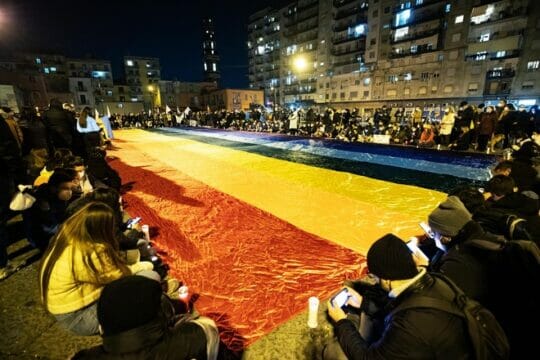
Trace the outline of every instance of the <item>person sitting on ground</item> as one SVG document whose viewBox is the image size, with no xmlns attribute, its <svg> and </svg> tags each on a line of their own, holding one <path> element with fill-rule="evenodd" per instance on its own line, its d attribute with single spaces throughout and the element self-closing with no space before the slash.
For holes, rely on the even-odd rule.
<svg viewBox="0 0 540 360">
<path fill-rule="evenodd" d="M 100 148 L 96 148 L 90 149 L 86 162 L 87 166 L 87 171 L 91 174 L 100 182 L 120 192 L 121 183 L 121 179 L 119 175 L 108 163 L 106 159 L 106 151 Z"/>
<path fill-rule="evenodd" d="M 119 278 L 133 274 L 140 274 L 160 282 L 160 276 L 152 271 L 153 265 L 149 262 L 140 262 L 127 266 L 118 254 L 119 246 L 114 232 L 115 226 L 115 219 L 113 209 L 102 203 L 89 203 L 68 219 L 62 225 L 44 255 L 39 268 L 39 279 L 41 299 L 45 307 L 57 320 L 62 327 L 76 334 L 85 336 L 98 334 L 97 301 L 105 285 Z"/>
<path fill-rule="evenodd" d="M 69 169 L 55 169 L 47 183 L 40 185 L 34 193 L 36 200 L 32 207 L 23 212 L 23 219 L 28 239 L 30 243 L 43 252 L 47 248 L 50 238 L 55 234 L 59 227 L 66 217 L 66 210 L 72 199 L 74 189 L 78 183 L 77 173 L 73 170 Z"/>
<path fill-rule="evenodd" d="M 78 360 L 91 359 L 124 359 L 128 358 L 147 359 L 204 359 L 213 360 L 217 359 L 219 344 L 218 330 L 213 320 L 203 317 L 197 317 L 187 314 L 177 319 L 171 319 L 168 309 L 167 298 L 163 296 L 160 286 L 154 281 L 138 276 L 128 276 L 112 282 L 105 286 L 97 304 L 97 315 L 100 326 L 100 334 L 102 338 L 102 345 L 78 352 L 73 358 Z"/>
<path fill-rule="evenodd" d="M 517 187 L 512 177 L 503 175 L 495 175 L 487 184 L 486 189 L 488 198 L 486 203 L 489 208 L 503 211 L 514 214 L 526 220 L 525 226 L 534 241 L 540 245 L 540 215 L 539 217 L 540 203 L 538 197 L 535 192 L 517 192 Z"/>
<path fill-rule="evenodd" d="M 334 330 L 341 349 L 329 346 L 324 350 L 323 359 L 458 359 L 473 358 L 474 351 L 467 333 L 465 320 L 459 316 L 435 309 L 412 308 L 387 315 L 381 338 L 369 345 L 362 337 L 353 322 L 347 318 L 345 311 L 340 307 L 328 301 L 328 314 L 335 323 Z M 393 234 L 387 234 L 375 242 L 370 248 L 367 255 L 367 261 L 369 272 L 378 278 L 381 287 L 387 291 L 390 302 L 388 308 L 392 309 L 404 303 L 414 303 L 416 298 L 427 296 L 451 302 L 446 285 L 440 280 L 430 275 L 425 269 L 417 266 L 409 249 L 405 243 Z M 350 292 L 349 306 L 361 307 L 362 300 L 355 292 Z"/>
</svg>

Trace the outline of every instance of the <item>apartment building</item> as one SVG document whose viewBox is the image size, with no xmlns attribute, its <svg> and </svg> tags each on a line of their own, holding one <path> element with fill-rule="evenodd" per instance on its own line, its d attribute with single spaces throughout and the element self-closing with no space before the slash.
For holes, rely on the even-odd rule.
<svg viewBox="0 0 540 360">
<path fill-rule="evenodd" d="M 159 93 L 159 82 L 161 79 L 161 73 L 160 62 L 158 58 L 148 57 L 125 56 L 123 61 L 126 84 L 129 88 L 128 96 L 132 102 L 142 102 L 145 109 L 149 110 L 161 105 L 161 97 Z"/>
<path fill-rule="evenodd" d="M 275 92 L 281 94 L 276 98 L 280 103 L 290 105 L 330 104 L 340 107 L 371 107 L 389 103 L 398 106 L 426 105 L 434 103 L 458 103 L 465 99 L 476 102 L 509 98 L 529 105 L 538 102 L 540 94 L 540 35 L 540 8 L 530 0 L 474 1 L 404 0 L 298 0 L 281 9 L 264 9 L 250 17 L 248 41 L 250 61 L 250 87 L 265 89 L 266 104 Z M 269 65 L 264 55 L 258 55 L 257 44 L 265 45 L 272 40 L 264 31 L 264 23 L 270 16 L 279 19 L 280 27 L 271 37 L 280 41 L 281 50 L 273 55 L 273 63 L 280 64 L 279 78 L 270 75 L 256 61 Z"/>
</svg>

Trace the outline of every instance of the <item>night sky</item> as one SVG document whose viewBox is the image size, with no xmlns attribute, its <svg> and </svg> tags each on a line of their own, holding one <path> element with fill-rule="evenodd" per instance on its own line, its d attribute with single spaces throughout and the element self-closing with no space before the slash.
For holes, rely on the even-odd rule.
<svg viewBox="0 0 540 360">
<path fill-rule="evenodd" d="M 247 31 L 248 16 L 268 5 L 282 6 L 290 1 L 253 0 L 249 1 L 241 0 L 178 0 L 174 1 L 152 0 L 133 1 L 117 0 L 77 0 L 71 1 L 49 0 L 0 0 L 0 56 L 7 57 L 15 50 L 47 49 L 60 52 L 72 57 L 88 55 L 113 61 L 113 77 L 120 77 L 122 73 L 121 61 L 123 55 L 160 57 L 163 79 L 190 81 L 202 81 L 202 62 L 201 25 L 203 16 L 210 15 L 215 18 L 217 49 L 220 55 L 221 87 L 239 87 L 244 88 L 248 86 Z"/>
</svg>

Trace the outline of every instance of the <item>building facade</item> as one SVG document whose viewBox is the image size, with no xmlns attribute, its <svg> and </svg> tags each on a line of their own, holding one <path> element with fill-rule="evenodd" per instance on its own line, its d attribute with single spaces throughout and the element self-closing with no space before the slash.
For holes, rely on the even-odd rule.
<svg viewBox="0 0 540 360">
<path fill-rule="evenodd" d="M 427 105 L 431 103 L 458 103 L 463 100 L 479 102 L 507 98 L 528 104 L 537 103 L 540 95 L 539 63 L 540 59 L 540 8 L 529 0 L 475 1 L 439 0 L 298 0 L 281 9 L 264 9 L 250 16 L 248 30 L 248 48 L 250 88 L 265 89 L 265 103 L 269 106 L 273 101 L 289 105 L 329 104 L 340 107 L 371 107 L 391 104 L 398 106 Z M 272 72 L 272 64 L 279 70 Z"/>
<path fill-rule="evenodd" d="M 212 111 L 218 110 L 235 111 L 245 111 L 256 105 L 260 106 L 264 98 L 264 90 L 242 89 L 218 89 L 201 95 L 201 107 L 205 110 L 209 109 Z"/>
<path fill-rule="evenodd" d="M 216 82 L 186 82 L 162 80 L 159 82 L 161 101 L 162 107 L 169 106 L 172 110 L 176 110 L 176 107 L 180 108 L 184 108 L 188 106 L 193 109 L 201 108 L 201 94 L 207 93 L 216 89 Z"/>
<path fill-rule="evenodd" d="M 158 58 L 146 57 L 125 56 L 123 64 L 124 67 L 126 84 L 129 88 L 128 96 L 132 102 L 142 102 L 146 110 L 161 106 L 161 98 L 159 92 L 159 82 L 161 79 L 161 73 L 160 62 Z"/>
<path fill-rule="evenodd" d="M 219 57 L 217 51 L 216 38 L 215 33 L 214 20 L 211 18 L 204 18 L 203 21 L 203 32 L 202 36 L 203 42 L 203 58 L 204 80 L 206 82 L 212 82 L 217 86 L 220 78 L 219 65 Z"/>
</svg>

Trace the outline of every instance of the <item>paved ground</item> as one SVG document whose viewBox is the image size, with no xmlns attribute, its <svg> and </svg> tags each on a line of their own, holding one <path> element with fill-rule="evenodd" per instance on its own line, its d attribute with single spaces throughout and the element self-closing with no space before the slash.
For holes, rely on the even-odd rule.
<svg viewBox="0 0 540 360">
<path fill-rule="evenodd" d="M 88 347 L 94 346 L 100 343 L 100 337 L 80 337 L 72 335 L 58 326 L 54 318 L 45 311 L 39 300 L 38 281 L 38 261 L 36 261 L 36 251 L 31 249 L 25 239 L 10 245 L 8 250 L 12 263 L 22 265 L 21 270 L 5 280 L 0 282 L 0 359 L 18 360 L 35 359 L 68 359 L 79 350 Z M 317 359 L 322 349 L 323 344 L 331 331 L 330 325 L 326 322 L 322 304 L 319 315 L 319 328 L 312 330 L 306 327 L 307 314 L 303 313 L 279 327 L 252 345 L 243 354 L 242 359 L 276 359 L 284 360 L 288 359 L 301 360 Z M 14 220 L 11 224 L 11 229 L 18 233 L 19 222 Z"/>
</svg>

